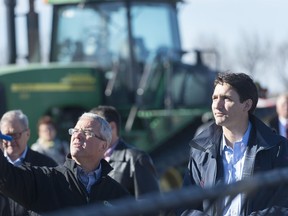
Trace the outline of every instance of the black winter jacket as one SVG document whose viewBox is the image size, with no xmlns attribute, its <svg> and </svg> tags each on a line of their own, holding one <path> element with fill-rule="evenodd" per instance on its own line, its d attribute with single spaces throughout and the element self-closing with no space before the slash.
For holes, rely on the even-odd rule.
<svg viewBox="0 0 288 216">
<path fill-rule="evenodd" d="M 31 212 L 30 212 L 13 200 L 1 194 L 0 195 L 0 215 L 11 216 L 17 216 L 36 215 Z M 58 165 L 57 164 L 54 160 L 49 157 L 38 152 L 31 150 L 28 146 L 28 149 L 25 157 L 23 161 L 23 165 L 30 166 L 40 166 L 55 167 Z"/>
<path fill-rule="evenodd" d="M 222 163 L 221 148 L 222 128 L 214 123 L 196 137 L 190 142 L 191 150 L 187 174 L 184 180 L 184 186 L 195 185 L 200 187 L 207 188 L 219 183 L 224 182 L 224 172 Z M 286 167 L 288 166 L 288 143 L 286 139 L 276 134 L 266 125 L 254 116 L 250 116 L 250 120 L 252 124 L 252 128 L 249 139 L 247 151 L 246 153 L 242 179 L 252 176 L 257 173 L 274 169 Z M 242 198 L 242 204 L 245 204 L 245 208 L 241 215 L 248 215 L 253 212 L 265 209 L 270 206 L 278 205 L 287 207 L 287 189 L 288 185 L 282 187 L 262 190 L 248 197 L 243 195 Z M 202 215 L 199 213 L 205 211 L 209 215 L 217 215 L 217 208 L 216 206 L 209 208 L 209 203 L 204 201 L 201 205 L 191 207 L 191 209 L 186 211 L 184 215 Z"/>
<path fill-rule="evenodd" d="M 125 196 L 129 196 L 129 193 L 117 182 L 107 175 L 112 168 L 105 160 L 101 160 L 102 171 L 100 180 L 91 187 L 91 191 L 88 195 L 84 186 L 77 178 L 77 165 L 74 160 L 71 159 L 71 155 L 67 156 L 66 161 L 63 166 L 58 166 L 54 168 L 25 166 L 21 168 L 15 167 L 7 161 L 2 152 L 0 154 L 0 191 L 5 195 L 13 199 L 27 208 L 39 213 L 54 211 L 61 208 L 72 207 L 94 203 L 111 203 L 111 201 Z"/>
<path fill-rule="evenodd" d="M 125 188 L 133 195 L 137 198 L 144 194 L 152 192 L 160 192 L 158 181 L 158 177 L 153 162 L 151 158 L 148 154 L 129 145 L 121 139 L 117 145 L 110 158 L 109 163 L 114 169 L 108 174 Z"/>
<path fill-rule="evenodd" d="M 269 125 L 271 129 L 272 128 L 273 131 L 274 129 L 277 134 L 280 134 L 279 122 L 280 124 L 279 119 L 277 115 L 275 116 L 271 119 L 268 121 L 268 127 Z"/>
</svg>

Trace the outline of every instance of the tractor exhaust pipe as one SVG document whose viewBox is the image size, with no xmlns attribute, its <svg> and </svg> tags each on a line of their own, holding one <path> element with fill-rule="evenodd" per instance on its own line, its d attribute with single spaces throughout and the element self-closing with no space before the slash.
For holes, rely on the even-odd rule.
<svg viewBox="0 0 288 216">
<path fill-rule="evenodd" d="M 17 56 L 16 55 L 16 40 L 15 21 L 15 12 L 16 0 L 5 0 L 5 4 L 7 8 L 6 12 L 7 18 L 7 37 L 8 51 L 7 49 L 8 57 L 8 64 L 15 64 Z"/>
<path fill-rule="evenodd" d="M 34 6 L 34 0 L 29 0 L 29 4 L 30 8 L 26 18 L 27 18 L 27 22 L 28 42 L 28 62 L 40 62 L 41 58 L 40 55 L 40 51 L 39 32 L 39 20 L 38 15 L 35 11 Z"/>
</svg>

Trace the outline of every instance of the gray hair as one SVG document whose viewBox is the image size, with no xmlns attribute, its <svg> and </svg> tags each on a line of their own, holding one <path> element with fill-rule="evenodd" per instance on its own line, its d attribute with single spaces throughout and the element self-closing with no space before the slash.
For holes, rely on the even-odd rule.
<svg viewBox="0 0 288 216">
<path fill-rule="evenodd" d="M 102 117 L 99 115 L 94 113 L 86 112 L 82 114 L 79 119 L 81 119 L 83 117 L 87 117 L 91 118 L 96 121 L 99 122 L 100 126 L 100 135 L 103 139 L 107 141 L 108 145 L 110 145 L 112 140 L 112 130 L 109 123 Z"/>
<path fill-rule="evenodd" d="M 3 114 L 3 115 L 1 119 L 0 125 L 5 122 L 12 121 L 10 120 L 15 120 L 15 119 L 19 121 L 23 127 L 23 128 L 28 129 L 29 127 L 29 122 L 28 117 L 21 111 L 23 110 L 11 110 Z"/>
</svg>

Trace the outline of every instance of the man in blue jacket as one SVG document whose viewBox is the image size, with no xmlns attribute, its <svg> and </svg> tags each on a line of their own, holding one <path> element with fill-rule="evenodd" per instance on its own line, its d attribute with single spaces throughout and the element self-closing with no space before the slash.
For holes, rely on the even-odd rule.
<svg viewBox="0 0 288 216">
<path fill-rule="evenodd" d="M 184 180 L 184 186 L 193 185 L 204 188 L 208 188 L 216 184 L 221 183 L 227 184 L 244 179 L 262 171 L 266 171 L 283 167 L 287 167 L 288 161 L 287 140 L 283 137 L 277 135 L 253 114 L 258 101 L 258 95 L 257 88 L 253 81 L 248 75 L 241 73 L 220 73 L 214 83 L 214 92 L 212 96 L 212 110 L 215 122 L 193 139 L 190 144 L 191 148 L 190 159 L 188 166 L 188 170 Z M 266 209 L 275 206 L 287 206 L 287 183 L 285 187 L 268 188 L 249 195 L 239 194 L 230 203 L 228 198 L 222 200 L 222 205 L 211 205 L 206 201 L 194 205 L 184 211 L 182 215 L 246 215 Z"/>
</svg>

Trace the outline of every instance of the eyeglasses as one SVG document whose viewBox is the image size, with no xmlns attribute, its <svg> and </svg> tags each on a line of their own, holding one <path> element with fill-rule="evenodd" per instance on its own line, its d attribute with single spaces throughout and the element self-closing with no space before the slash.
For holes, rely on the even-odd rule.
<svg viewBox="0 0 288 216">
<path fill-rule="evenodd" d="M 74 128 L 70 128 L 68 131 L 69 134 L 72 135 L 76 133 L 80 133 L 84 135 L 85 135 L 86 138 L 95 137 L 101 140 L 106 142 L 107 141 L 103 138 L 97 135 L 93 132 L 90 130 L 80 129 Z"/>
<path fill-rule="evenodd" d="M 28 130 L 29 129 L 24 129 L 24 130 L 20 132 L 12 133 L 4 134 L 10 136 L 13 138 L 13 140 L 17 140 L 21 137 L 24 132 Z"/>
</svg>

